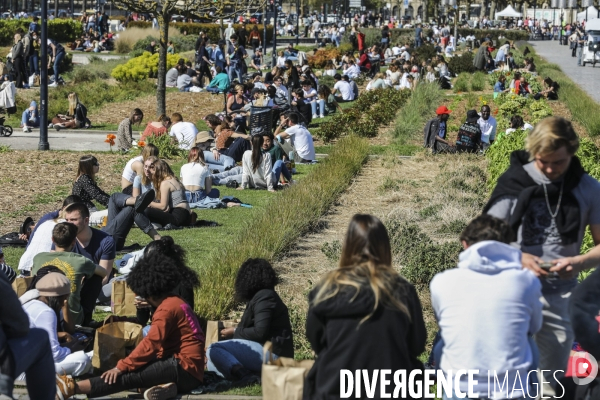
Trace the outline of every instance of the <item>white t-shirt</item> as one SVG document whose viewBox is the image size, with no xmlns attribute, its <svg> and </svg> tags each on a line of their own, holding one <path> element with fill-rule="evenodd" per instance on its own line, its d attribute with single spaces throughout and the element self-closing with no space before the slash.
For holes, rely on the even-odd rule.
<svg viewBox="0 0 600 400">
<path fill-rule="evenodd" d="M 130 182 L 133 183 L 136 176 L 137 176 L 136 172 L 132 170 L 132 164 L 137 161 L 143 162 L 143 156 L 137 156 L 128 161 L 123 171 L 122 176 L 124 178 Z"/>
<path fill-rule="evenodd" d="M 197 128 L 193 123 L 189 122 L 176 122 L 171 128 L 169 135 L 175 137 L 179 144 L 179 149 L 189 150 L 194 144 L 195 138 L 198 132 Z"/>
<path fill-rule="evenodd" d="M 210 176 L 210 172 L 207 166 L 204 166 L 198 163 L 187 163 L 182 166 L 180 171 L 181 183 L 185 186 L 200 186 L 204 191 L 205 187 L 206 178 Z"/>
<path fill-rule="evenodd" d="M 392 54 L 395 56 L 396 56 L 400 55 L 402 50 L 401 49 L 400 47 L 395 46 L 390 50 L 392 50 Z"/>
<path fill-rule="evenodd" d="M 307 91 L 303 90 L 304 95 L 304 99 L 305 103 L 309 103 L 312 101 L 317 99 L 317 91 L 313 88 L 312 87 Z M 314 93 L 314 96 L 313 97 L 309 97 L 307 96 L 313 95 Z"/>
<path fill-rule="evenodd" d="M 57 332 L 57 317 L 53 310 L 44 303 L 38 300 L 31 300 L 23 305 L 23 309 L 28 316 L 31 328 L 37 328 L 45 330 L 48 333 L 53 359 L 55 363 L 63 361 L 72 351 L 67 347 L 62 347 L 58 341 Z"/>
<path fill-rule="evenodd" d="M 344 101 L 349 101 L 353 100 L 353 92 L 351 87 L 349 83 L 345 81 L 341 80 L 337 82 L 336 82 L 334 86 L 334 88 L 338 91 Z"/>
<path fill-rule="evenodd" d="M 316 159 L 313 140 L 312 136 L 308 130 L 303 126 L 299 125 L 295 125 L 288 128 L 284 131 L 290 136 L 295 149 L 298 156 L 305 160 L 312 161 Z"/>
</svg>

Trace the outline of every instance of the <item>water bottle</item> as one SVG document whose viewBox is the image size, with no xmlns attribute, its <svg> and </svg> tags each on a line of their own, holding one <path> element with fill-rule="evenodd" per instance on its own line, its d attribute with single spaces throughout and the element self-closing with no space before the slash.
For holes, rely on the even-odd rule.
<svg viewBox="0 0 600 400">
<path fill-rule="evenodd" d="M 294 173 L 295 171 L 295 150 L 294 152 L 293 150 L 289 152 L 289 156 L 291 165 L 291 172 Z"/>
</svg>

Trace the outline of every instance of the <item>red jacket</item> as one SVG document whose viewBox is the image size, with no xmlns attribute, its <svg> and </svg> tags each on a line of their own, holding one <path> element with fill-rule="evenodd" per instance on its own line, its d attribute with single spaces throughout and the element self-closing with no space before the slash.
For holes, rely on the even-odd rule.
<svg viewBox="0 0 600 400">
<path fill-rule="evenodd" d="M 200 381 L 203 381 L 204 364 L 204 349 L 205 337 L 198 320 L 190 306 L 183 300 L 175 295 L 165 299 L 154 312 L 152 319 L 152 327 L 147 335 L 128 357 L 118 362 L 117 368 L 122 371 L 134 371 L 146 365 L 153 360 L 168 358 L 172 356 L 178 359 L 182 368 Z"/>
<path fill-rule="evenodd" d="M 358 49 L 359 51 L 363 50 L 365 45 L 365 34 L 361 32 L 359 32 L 357 33 Z"/>
<path fill-rule="evenodd" d="M 358 63 L 359 66 L 362 67 L 369 69 L 371 68 L 371 64 L 368 55 L 365 53 L 363 53 L 360 58 L 359 62 Z"/>
</svg>

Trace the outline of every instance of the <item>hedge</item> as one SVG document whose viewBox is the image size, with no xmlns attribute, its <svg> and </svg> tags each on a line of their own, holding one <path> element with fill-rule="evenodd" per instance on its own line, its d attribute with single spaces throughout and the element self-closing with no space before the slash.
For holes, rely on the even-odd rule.
<svg viewBox="0 0 600 400">
<path fill-rule="evenodd" d="M 169 25 L 178 29 L 181 33 L 185 32 L 189 35 L 197 35 L 201 32 L 206 33 L 212 42 L 218 41 L 221 37 L 220 24 L 211 23 L 195 23 L 173 22 Z M 128 23 L 127 27 L 151 28 L 153 23 L 145 21 L 133 21 Z M 272 25 L 267 25 L 267 41 L 270 42 L 273 36 L 273 29 Z M 261 36 L 261 42 L 263 37 L 263 25 L 257 25 Z M 233 27 L 236 31 L 243 25 L 234 23 Z M 245 27 L 248 31 L 252 29 L 253 25 Z"/>
<path fill-rule="evenodd" d="M 336 144 L 328 158 L 318 164 L 310 174 L 299 183 L 273 197 L 264 209 L 246 221 L 240 221 L 244 226 L 242 230 L 217 252 L 213 253 L 205 263 L 206 267 L 198 272 L 202 279 L 202 289 L 196 291 L 195 306 L 197 313 L 211 320 L 224 318 L 234 305 L 234 281 L 239 266 L 248 258 L 261 258 L 272 259 L 283 251 L 293 245 L 298 237 L 316 225 L 321 217 L 338 198 L 361 168 L 367 158 L 369 147 L 368 140 L 352 135 L 342 139 Z"/>
<path fill-rule="evenodd" d="M 70 42 L 81 36 L 83 29 L 81 22 L 69 19 L 56 19 L 48 21 L 48 37 L 59 42 Z M 0 24 L 0 45 L 5 46 L 10 46 L 14 44 L 14 35 L 17 29 L 20 28 L 27 32 L 32 19 L 23 19 L 15 20 L 3 20 Z"/>
</svg>

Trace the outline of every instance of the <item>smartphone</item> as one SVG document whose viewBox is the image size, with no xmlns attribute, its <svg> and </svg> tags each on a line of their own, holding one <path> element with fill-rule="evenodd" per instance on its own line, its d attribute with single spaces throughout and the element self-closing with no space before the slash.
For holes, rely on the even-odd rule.
<svg viewBox="0 0 600 400">
<path fill-rule="evenodd" d="M 548 262 L 544 262 L 539 265 L 543 270 L 548 271 L 553 267 L 552 263 Z"/>
</svg>

